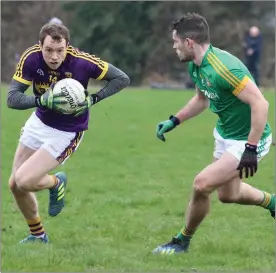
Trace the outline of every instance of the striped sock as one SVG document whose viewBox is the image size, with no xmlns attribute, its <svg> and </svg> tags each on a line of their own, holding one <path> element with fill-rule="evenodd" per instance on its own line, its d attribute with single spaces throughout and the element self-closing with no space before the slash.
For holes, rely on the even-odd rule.
<svg viewBox="0 0 276 273">
<path fill-rule="evenodd" d="M 188 230 L 185 226 L 184 229 L 183 227 L 179 233 L 178 233 L 176 237 L 182 241 L 189 240 L 190 240 L 195 232 L 196 231 L 192 231 Z"/>
<path fill-rule="evenodd" d="M 42 224 L 41 221 L 40 217 L 38 217 L 36 218 L 31 220 L 27 220 L 28 226 L 29 226 L 31 235 L 32 235 L 39 238 L 43 237 L 45 234 L 45 232 Z"/>
<path fill-rule="evenodd" d="M 262 208 L 268 209 L 272 211 L 275 211 L 275 195 L 273 194 L 268 193 L 263 191 L 264 197 L 264 198 L 261 204 L 258 205 L 262 207 L 264 207 Z"/>
</svg>

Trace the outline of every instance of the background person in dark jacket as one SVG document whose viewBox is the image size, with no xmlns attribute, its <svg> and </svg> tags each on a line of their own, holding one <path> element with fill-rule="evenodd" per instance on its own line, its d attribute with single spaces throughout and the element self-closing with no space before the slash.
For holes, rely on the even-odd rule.
<svg viewBox="0 0 276 273">
<path fill-rule="evenodd" d="M 244 42 L 245 54 L 245 63 L 250 72 L 254 78 L 257 85 L 258 87 L 259 85 L 259 67 L 261 51 L 262 41 L 262 37 L 260 31 L 260 29 L 256 26 L 251 26 L 245 38 Z"/>
</svg>

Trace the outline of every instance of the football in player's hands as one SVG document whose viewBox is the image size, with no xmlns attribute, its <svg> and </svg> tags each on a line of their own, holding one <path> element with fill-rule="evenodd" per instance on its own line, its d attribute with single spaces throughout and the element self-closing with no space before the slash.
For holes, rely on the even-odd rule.
<svg viewBox="0 0 276 273">
<path fill-rule="evenodd" d="M 79 106 L 81 104 L 85 102 L 86 98 L 86 94 L 85 89 L 81 83 L 74 79 L 68 78 L 61 80 L 56 83 L 53 89 L 53 97 L 56 98 L 60 97 L 60 105 L 59 103 L 59 99 L 56 100 L 59 112 L 63 114 L 74 114 Z"/>
</svg>

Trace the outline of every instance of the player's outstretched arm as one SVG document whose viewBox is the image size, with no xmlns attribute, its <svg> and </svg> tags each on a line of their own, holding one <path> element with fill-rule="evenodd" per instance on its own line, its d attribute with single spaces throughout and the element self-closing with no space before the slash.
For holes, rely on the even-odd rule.
<svg viewBox="0 0 276 273">
<path fill-rule="evenodd" d="M 156 131 L 157 136 L 160 140 L 165 141 L 164 133 L 166 133 L 170 131 L 180 124 L 182 122 L 192 118 L 203 112 L 209 105 L 209 101 L 200 91 L 196 85 L 196 95 L 174 116 L 172 114 L 168 120 L 160 122 L 157 126 Z"/>
<path fill-rule="evenodd" d="M 7 103 L 8 107 L 14 109 L 23 110 L 36 107 L 36 100 L 35 96 L 29 96 L 25 94 L 25 92 L 29 87 L 29 85 L 25 84 L 13 79 L 10 85 L 9 92 L 8 90 Z"/>
<path fill-rule="evenodd" d="M 24 93 L 28 89 L 29 85 L 20 82 L 14 79 L 12 79 L 11 85 L 8 93 L 7 102 L 8 107 L 13 109 L 22 110 L 28 109 L 36 107 L 46 108 L 57 111 L 58 113 L 58 105 L 63 103 L 63 101 L 62 96 L 53 96 L 53 92 L 52 91 L 53 85 L 49 87 L 43 95 L 39 96 L 34 96 L 36 95 L 29 96 Z"/>
<path fill-rule="evenodd" d="M 196 95 L 179 111 L 175 116 L 179 121 L 180 123 L 187 120 L 192 118 L 198 115 L 204 111 L 209 105 L 209 101 L 202 93 L 198 88 L 196 85 Z"/>
<path fill-rule="evenodd" d="M 108 64 L 108 69 L 105 75 L 102 79 L 108 82 L 101 90 L 94 94 L 88 94 L 87 98 L 84 104 L 79 107 L 75 115 L 78 116 L 84 113 L 88 108 L 102 100 L 113 95 L 117 93 L 129 85 L 130 81 L 130 80 L 126 73 L 125 73 L 111 64 Z"/>
</svg>

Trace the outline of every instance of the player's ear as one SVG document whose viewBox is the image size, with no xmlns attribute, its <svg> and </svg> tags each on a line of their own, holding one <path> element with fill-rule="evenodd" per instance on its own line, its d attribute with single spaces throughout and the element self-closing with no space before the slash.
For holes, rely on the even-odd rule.
<svg viewBox="0 0 276 273">
<path fill-rule="evenodd" d="M 42 49 L 42 45 L 40 40 L 39 43 L 40 49 Z"/>
<path fill-rule="evenodd" d="M 186 38 L 186 44 L 189 45 L 187 46 L 191 48 L 191 46 L 192 48 L 194 44 L 193 40 L 192 40 L 188 38 Z"/>
<path fill-rule="evenodd" d="M 182 38 L 182 44 L 186 46 L 190 45 L 189 44 L 189 39 L 188 38 L 184 38 L 183 40 Z"/>
</svg>

